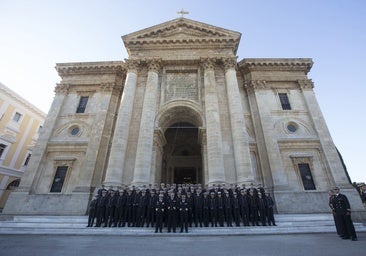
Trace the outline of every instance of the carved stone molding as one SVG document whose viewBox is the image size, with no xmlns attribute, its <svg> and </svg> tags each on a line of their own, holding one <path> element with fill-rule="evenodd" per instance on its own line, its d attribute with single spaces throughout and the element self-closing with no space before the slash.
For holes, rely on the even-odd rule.
<svg viewBox="0 0 366 256">
<path fill-rule="evenodd" d="M 121 75 L 126 72 L 125 71 L 125 64 L 122 62 L 116 61 L 113 61 L 109 62 L 96 62 L 74 63 L 60 63 L 56 64 L 56 69 L 61 77 L 72 75 L 79 75 L 102 74 L 112 74 Z"/>
<path fill-rule="evenodd" d="M 243 84 L 249 89 L 255 90 L 258 89 L 263 89 L 267 88 L 266 86 L 267 82 L 264 80 L 249 80 L 251 81 L 247 81 Z"/>
<path fill-rule="evenodd" d="M 305 89 L 312 89 L 314 88 L 314 84 L 312 80 L 310 79 L 307 79 L 303 80 L 297 80 L 297 82 L 302 90 Z"/>
<path fill-rule="evenodd" d="M 113 82 L 109 82 L 105 83 L 102 83 L 100 84 L 100 88 L 102 92 L 118 92 L 118 93 L 122 90 L 122 86 L 119 86 L 117 83 Z"/>
<path fill-rule="evenodd" d="M 60 83 L 55 87 L 55 90 L 54 90 L 56 94 L 66 94 L 64 95 L 68 94 L 70 88 L 70 84 L 66 84 Z"/>
<path fill-rule="evenodd" d="M 313 64 L 313 61 L 310 59 L 305 58 L 305 59 L 300 58 L 292 59 L 294 58 L 283 59 L 285 58 L 280 59 L 264 58 L 260 58 L 256 59 L 245 59 L 239 62 L 239 66 L 244 73 L 249 73 L 253 71 L 301 71 L 306 74 L 310 71 Z"/>
</svg>

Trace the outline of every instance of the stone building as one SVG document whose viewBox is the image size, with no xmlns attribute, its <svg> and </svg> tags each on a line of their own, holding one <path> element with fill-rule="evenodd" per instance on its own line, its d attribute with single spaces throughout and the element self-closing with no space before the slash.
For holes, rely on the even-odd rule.
<svg viewBox="0 0 366 256">
<path fill-rule="evenodd" d="M 21 177 L 22 177 L 31 157 L 34 146 L 39 135 L 40 128 L 41 128 L 47 115 L 6 86 L 0 83 L 0 210 L 2 210 L 9 195 L 19 184 Z"/>
<path fill-rule="evenodd" d="M 27 172 L 16 192 L 11 195 L 11 203 L 4 208 L 6 213 L 39 214 L 84 214 L 95 189 L 102 184 L 115 187 L 126 185 L 140 186 L 156 183 L 200 183 L 210 186 L 214 184 L 262 184 L 274 195 L 277 211 L 281 213 L 301 213 L 328 212 L 327 190 L 335 185 L 343 187 L 357 211 L 362 209 L 361 201 L 349 182 L 330 135 L 313 91 L 313 83 L 307 75 L 313 64 L 312 59 L 245 59 L 238 61 L 236 55 L 241 35 L 237 32 L 183 18 L 179 18 L 121 37 L 130 57 L 124 61 L 69 63 L 56 64 L 56 68 L 62 80 L 55 88 L 56 94 Z"/>
</svg>

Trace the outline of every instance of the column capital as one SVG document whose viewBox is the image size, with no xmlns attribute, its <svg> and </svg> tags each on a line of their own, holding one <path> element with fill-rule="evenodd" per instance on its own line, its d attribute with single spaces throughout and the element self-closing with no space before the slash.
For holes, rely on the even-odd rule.
<svg viewBox="0 0 366 256">
<path fill-rule="evenodd" d="M 161 59 L 149 59 L 151 60 L 147 60 L 148 71 L 153 71 L 151 72 L 159 73 L 161 66 Z"/>
<path fill-rule="evenodd" d="M 237 57 L 232 57 L 230 58 L 222 58 L 223 65 L 226 72 L 229 69 L 235 69 L 237 65 Z"/>
<path fill-rule="evenodd" d="M 59 85 L 58 83 L 54 90 L 56 94 L 64 94 L 64 95 L 68 94 L 70 88 L 70 84 L 59 83 Z"/>
<path fill-rule="evenodd" d="M 132 72 L 137 73 L 138 71 L 139 66 L 141 62 L 139 59 L 125 59 L 126 66 L 127 68 L 127 72 Z"/>
<path fill-rule="evenodd" d="M 215 66 L 216 60 L 215 58 L 201 58 L 200 61 L 201 65 L 204 69 L 205 70 L 214 70 Z"/>
</svg>

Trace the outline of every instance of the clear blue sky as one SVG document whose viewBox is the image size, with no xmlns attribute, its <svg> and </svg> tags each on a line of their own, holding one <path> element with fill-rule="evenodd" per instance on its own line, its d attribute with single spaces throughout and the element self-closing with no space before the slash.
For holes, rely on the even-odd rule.
<svg viewBox="0 0 366 256">
<path fill-rule="evenodd" d="M 64 0 L 60 1 L 38 0 L 0 0 L 0 81 L 46 112 L 52 103 L 54 87 L 60 80 L 54 67 L 56 63 L 71 62 L 123 60 L 128 57 L 120 36 L 177 18 L 176 12 L 183 8 L 190 12 L 187 18 L 243 33 L 238 52 L 239 60 L 246 58 L 312 58 L 315 64 L 308 76 L 314 81 L 317 98 L 335 143 L 342 154 L 349 171 L 352 181 L 366 182 L 366 172 L 363 161 L 366 152 L 363 147 L 366 142 L 366 118 L 364 114 L 366 107 L 366 93 L 365 81 L 361 75 L 365 73 L 366 47 L 366 0 L 310 0 L 306 1 L 284 0 L 225 0 L 114 0 L 103 1 L 99 0 Z"/>
</svg>

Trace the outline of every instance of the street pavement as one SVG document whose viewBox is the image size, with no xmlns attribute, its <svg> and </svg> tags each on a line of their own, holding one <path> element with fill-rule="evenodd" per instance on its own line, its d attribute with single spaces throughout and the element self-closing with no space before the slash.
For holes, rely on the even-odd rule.
<svg viewBox="0 0 366 256">
<path fill-rule="evenodd" d="M 240 235 L 227 236 L 190 236 L 189 233 L 185 236 L 174 236 L 174 234 L 163 233 L 152 236 L 137 236 L 132 237 L 122 236 L 102 236 L 44 235 L 0 235 L 0 256 L 59 256 L 92 256 L 96 255 L 100 256 L 109 255 L 134 256 L 148 256 L 183 255 L 187 256 L 196 255 L 208 256 L 244 255 L 265 256 L 269 255 L 282 256 L 300 256 L 304 255 L 311 256 L 330 256 L 361 255 L 366 254 L 366 232 L 358 233 L 358 241 L 344 240 L 338 238 L 336 234 L 314 234 L 270 235 L 248 235 L 244 236 Z"/>
</svg>

